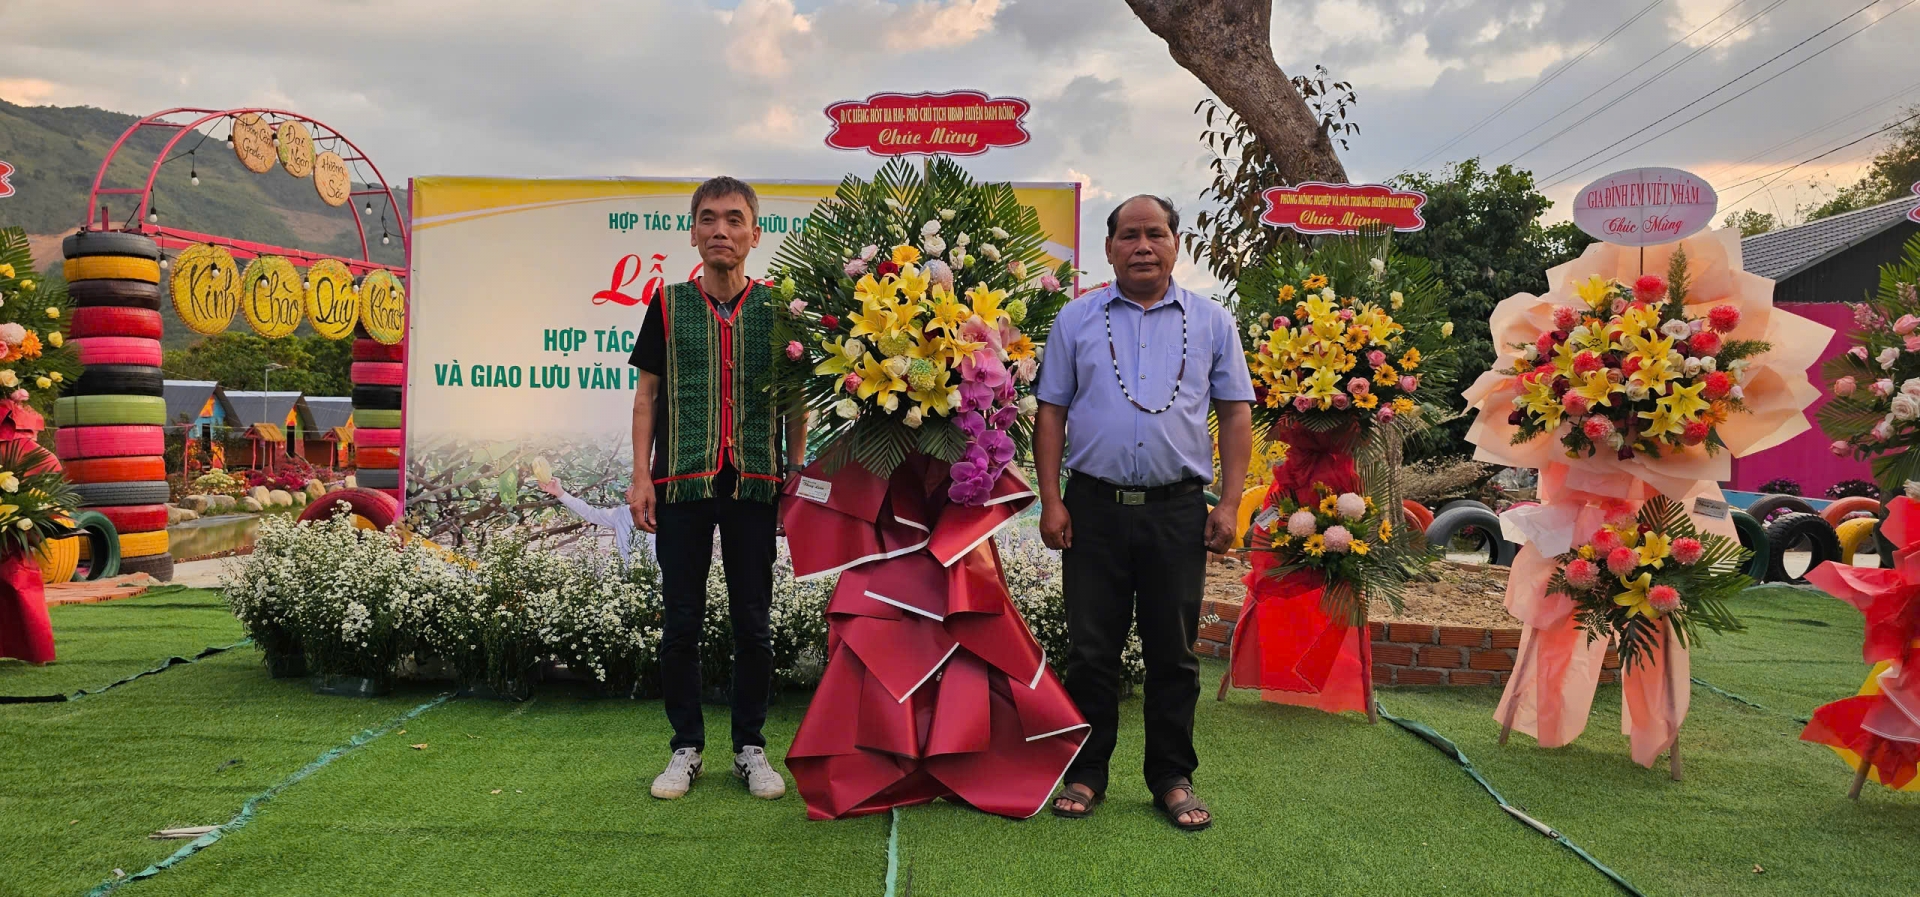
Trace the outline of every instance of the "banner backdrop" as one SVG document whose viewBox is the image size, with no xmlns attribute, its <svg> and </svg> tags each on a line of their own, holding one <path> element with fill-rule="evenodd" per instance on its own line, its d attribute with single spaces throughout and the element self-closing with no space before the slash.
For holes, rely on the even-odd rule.
<svg viewBox="0 0 1920 897">
<path fill-rule="evenodd" d="M 690 201 L 697 179 L 543 179 L 424 177 L 410 183 L 413 235 L 410 265 L 405 416 L 409 499 L 440 478 L 415 483 L 416 474 L 470 461 L 478 444 L 489 458 L 562 449 L 577 463 L 582 452 L 594 455 L 597 481 L 613 466 L 623 481 L 630 466 L 630 410 L 638 373 L 626 363 L 649 302 L 665 285 L 690 279 L 700 262 L 691 242 Z M 751 181 L 759 196 L 763 240 L 750 256 L 749 276 L 764 277 L 783 240 L 802 228 L 813 206 L 838 186 L 828 181 Z M 1079 185 L 1068 182 L 1016 184 L 1021 201 L 1037 209 L 1053 261 L 1077 261 Z"/>
</svg>

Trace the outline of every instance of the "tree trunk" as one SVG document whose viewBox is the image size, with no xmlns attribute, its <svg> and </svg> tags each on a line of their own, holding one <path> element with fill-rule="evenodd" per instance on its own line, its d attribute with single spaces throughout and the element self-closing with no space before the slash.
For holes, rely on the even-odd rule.
<svg viewBox="0 0 1920 897">
<path fill-rule="evenodd" d="M 1345 184 L 1348 177 L 1329 139 L 1306 102 L 1274 59 L 1270 37 L 1273 0 L 1126 0 L 1129 6 L 1151 31 L 1167 42 L 1173 59 L 1215 93 L 1231 109 L 1236 112 L 1272 154 L 1286 183 L 1321 181 Z"/>
</svg>

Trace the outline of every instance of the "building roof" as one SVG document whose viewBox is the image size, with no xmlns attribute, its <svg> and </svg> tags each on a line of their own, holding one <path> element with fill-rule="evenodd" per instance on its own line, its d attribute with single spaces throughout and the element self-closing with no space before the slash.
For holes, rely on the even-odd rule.
<svg viewBox="0 0 1920 897">
<path fill-rule="evenodd" d="M 270 443 L 282 443 L 286 441 L 286 436 L 280 425 L 264 422 L 256 422 L 248 429 L 248 434 Z"/>
<path fill-rule="evenodd" d="M 318 431 L 329 431 L 347 425 L 352 417 L 353 410 L 352 399 L 345 397 L 322 397 L 306 396 L 305 402 L 311 413 L 313 428 Z"/>
<path fill-rule="evenodd" d="M 232 414 L 230 425 L 243 428 L 262 423 L 269 423 L 277 427 L 283 425 L 288 415 L 300 402 L 302 395 L 299 391 L 271 392 L 226 390 L 225 395 Z"/>
<path fill-rule="evenodd" d="M 1877 205 L 1746 238 L 1741 243 L 1744 269 L 1748 272 L 1778 281 L 1805 270 L 1905 221 L 1909 212 L 1920 205 L 1920 196 L 1908 196 Z"/>
<path fill-rule="evenodd" d="M 166 408 L 166 419 L 171 422 L 183 419 L 189 422 L 197 421 L 206 404 L 219 390 L 219 384 L 215 381 L 164 380 L 162 384 Z"/>
</svg>

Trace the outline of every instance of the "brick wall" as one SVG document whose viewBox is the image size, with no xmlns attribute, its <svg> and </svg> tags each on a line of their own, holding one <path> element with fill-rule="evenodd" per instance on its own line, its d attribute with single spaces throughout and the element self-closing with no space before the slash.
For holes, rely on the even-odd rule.
<svg viewBox="0 0 1920 897">
<path fill-rule="evenodd" d="M 1373 659 L 1373 677 L 1376 686 L 1495 686 L 1504 684 L 1513 667 L 1520 637 L 1520 629 L 1496 629 L 1378 621 L 1370 623 Z M 1200 654 L 1227 659 L 1233 627 L 1242 609 L 1238 603 L 1206 600 L 1202 609 L 1203 621 L 1195 650 Z M 1603 684 L 1618 682 L 1619 657 L 1609 649 L 1599 681 Z M 1218 616 L 1217 622 L 1204 622 L 1208 615 Z"/>
</svg>

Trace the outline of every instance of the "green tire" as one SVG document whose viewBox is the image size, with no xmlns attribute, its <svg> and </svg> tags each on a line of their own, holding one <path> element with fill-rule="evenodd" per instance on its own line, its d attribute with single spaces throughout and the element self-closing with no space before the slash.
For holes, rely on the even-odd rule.
<svg viewBox="0 0 1920 897">
<path fill-rule="evenodd" d="M 1764 527 L 1757 518 L 1744 510 L 1734 509 L 1732 513 L 1740 543 L 1745 548 L 1753 552 L 1753 557 L 1745 572 L 1755 583 L 1766 582 L 1771 558 L 1770 541 Z"/>
<path fill-rule="evenodd" d="M 356 407 L 354 411 L 354 423 L 356 428 L 381 429 L 400 429 L 402 412 L 394 410 L 362 408 Z"/>
<path fill-rule="evenodd" d="M 162 396 L 104 395 L 62 397 L 56 400 L 54 411 L 54 422 L 57 427 L 79 426 L 123 425 L 165 426 L 166 421 L 166 403 Z"/>
<path fill-rule="evenodd" d="M 88 539 L 89 556 L 85 575 L 76 573 L 75 581 L 94 581 L 119 574 L 121 558 L 118 532 L 111 520 L 104 515 L 94 511 L 82 511 L 74 517 L 74 527 Z"/>
</svg>

